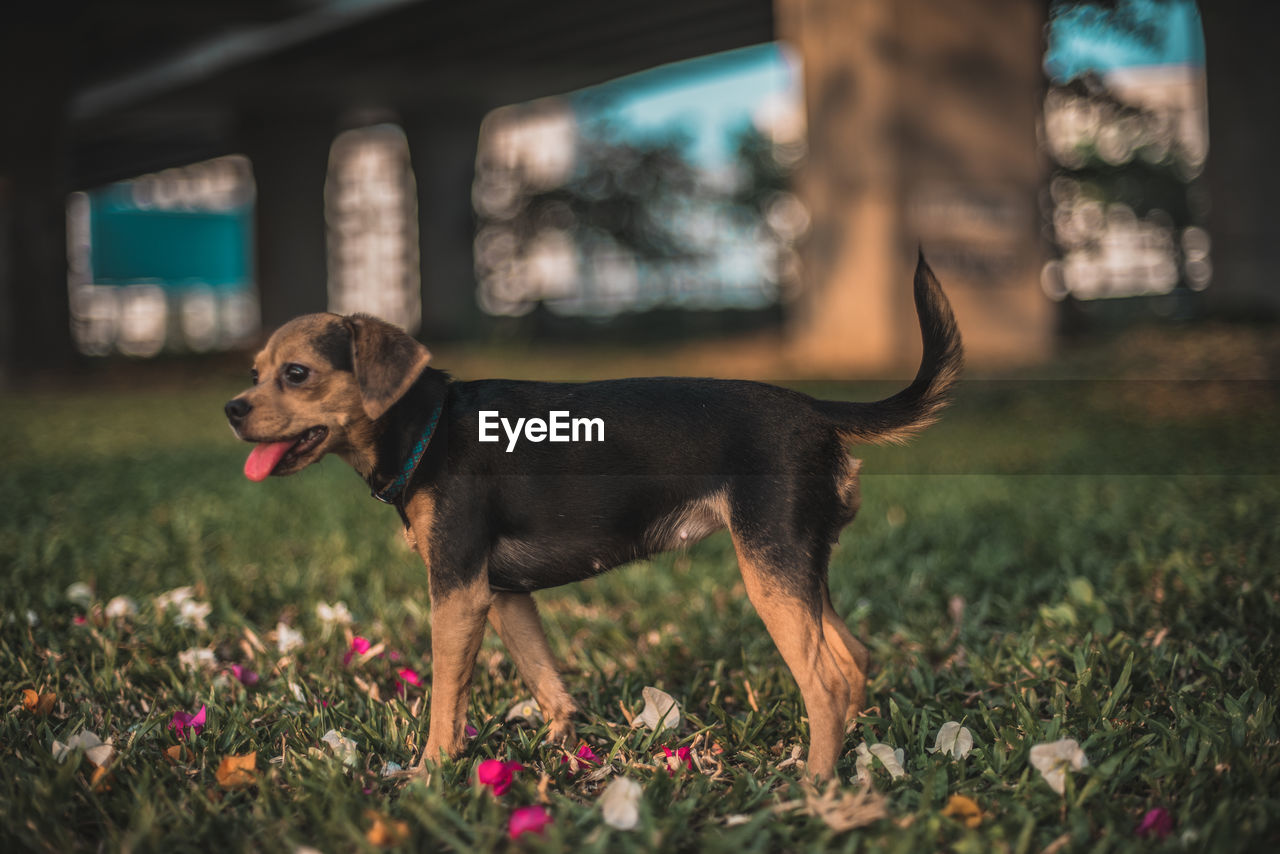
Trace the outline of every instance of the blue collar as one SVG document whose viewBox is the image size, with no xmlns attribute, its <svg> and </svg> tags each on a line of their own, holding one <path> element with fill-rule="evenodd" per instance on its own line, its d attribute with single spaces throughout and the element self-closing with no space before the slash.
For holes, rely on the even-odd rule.
<svg viewBox="0 0 1280 854">
<path fill-rule="evenodd" d="M 413 448 L 397 477 L 382 490 L 373 489 L 372 496 L 382 502 L 399 507 L 406 487 L 412 478 L 432 439 L 442 413 L 443 403 L 436 407 L 425 427 L 421 436 Z"/>
</svg>

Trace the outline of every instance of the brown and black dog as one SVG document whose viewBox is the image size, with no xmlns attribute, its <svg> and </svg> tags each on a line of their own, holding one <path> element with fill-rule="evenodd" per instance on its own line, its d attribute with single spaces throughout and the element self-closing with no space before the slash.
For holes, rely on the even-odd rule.
<svg viewBox="0 0 1280 854">
<path fill-rule="evenodd" d="M 470 684 L 486 620 L 493 624 L 548 721 L 552 740 L 572 740 L 575 706 L 558 674 L 530 592 L 584 579 L 645 556 L 686 545 L 726 527 L 732 538 L 746 590 L 799 685 L 811 728 L 808 773 L 823 779 L 833 772 L 846 729 L 864 707 L 868 653 L 833 609 L 826 581 L 830 549 L 859 508 L 858 461 L 847 454 L 849 444 L 901 441 L 934 421 L 962 365 L 962 347 L 950 306 L 921 255 L 914 277 L 914 296 L 923 339 L 923 359 L 914 381 L 899 393 L 875 403 L 826 402 L 789 389 L 754 382 L 674 378 L 629 379 L 573 384 L 493 380 L 461 382 L 429 366 L 429 353 L 419 342 L 394 326 L 369 316 L 307 315 L 280 327 L 253 362 L 254 386 L 225 405 L 236 436 L 257 444 L 244 468 L 251 480 L 296 472 L 331 452 L 348 461 L 380 498 L 399 509 L 408 537 L 426 564 L 433 623 L 429 736 L 422 763 L 461 752 Z"/>
</svg>

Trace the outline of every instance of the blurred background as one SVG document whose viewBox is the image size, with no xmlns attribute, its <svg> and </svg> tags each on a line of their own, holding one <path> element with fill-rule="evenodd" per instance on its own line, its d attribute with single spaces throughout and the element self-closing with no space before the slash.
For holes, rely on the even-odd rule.
<svg viewBox="0 0 1280 854">
<path fill-rule="evenodd" d="M 0 123 L 0 377 L 13 384 L 44 372 L 80 375 L 100 364 L 245 351 L 281 322 L 306 311 L 371 312 L 406 327 L 458 362 L 506 374 L 553 372 L 570 377 L 653 370 L 778 378 L 885 377 L 910 373 L 920 348 L 908 284 L 917 246 L 922 246 L 954 303 L 974 370 L 994 376 L 1044 364 L 1081 337 L 1141 338 L 1152 328 L 1185 332 L 1228 321 L 1271 322 L 1280 314 L 1277 131 L 1268 49 L 1278 22 L 1275 4 L 1178 0 L 615 0 L 165 0 L 10 5 L 3 13 L 4 119 Z M 556 369 L 528 367 L 526 355 L 568 353 Z M 1252 379 L 1270 376 L 1266 357 L 1243 370 Z"/>
</svg>

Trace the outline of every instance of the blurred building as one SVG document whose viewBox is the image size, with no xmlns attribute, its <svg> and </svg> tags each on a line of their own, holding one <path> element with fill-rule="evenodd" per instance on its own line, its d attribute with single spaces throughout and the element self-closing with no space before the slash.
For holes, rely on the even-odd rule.
<svg viewBox="0 0 1280 854">
<path fill-rule="evenodd" d="M 82 351 L 149 352 L 158 334 L 180 335 L 187 350 L 219 346 L 308 311 L 362 309 L 385 314 L 431 338 L 470 337 L 485 329 L 486 310 L 536 297 L 573 307 L 565 282 L 589 272 L 595 284 L 576 295 L 581 310 L 626 298 L 638 279 L 622 253 L 602 253 L 584 267 L 551 233 L 500 287 L 486 289 L 486 259 L 509 265 L 500 234 L 477 234 L 475 212 L 501 207 L 500 190 L 476 179 L 482 120 L 494 110 L 578 89 L 659 65 L 780 38 L 791 44 L 803 69 L 805 118 L 780 114 L 760 120 L 769 135 L 804 128 L 808 151 L 793 182 L 794 201 L 777 204 L 770 220 L 794 242 L 766 263 L 781 271 L 768 299 L 784 301 L 789 354 L 798 371 L 873 372 L 909 365 L 919 352 L 908 281 L 917 246 L 923 246 L 951 293 L 974 360 L 1003 363 L 1038 358 L 1048 347 L 1050 304 L 1040 289 L 1041 253 L 1035 196 L 1044 176 L 1036 141 L 1045 4 L 1036 0 L 898 0 L 655 0 L 602 4 L 588 0 L 251 0 L 195 0 L 179 3 L 106 0 L 78 7 L 74 22 L 34 7 L 5 13 L 6 120 L 0 139 L 0 338 L 7 373 L 66 361 L 76 329 Z M 174 264 L 160 281 L 103 278 L 101 260 L 74 252 L 84 232 L 83 207 L 116 216 L 166 213 L 178 241 L 204 216 L 214 228 L 247 221 L 200 196 L 164 210 L 100 206 L 140 186 L 178 184 L 232 162 L 253 202 L 244 280 L 199 281 Z M 564 124 L 552 114 L 511 140 L 480 149 L 479 162 L 549 176 L 566 167 L 556 146 Z M 728 228 L 715 218 L 689 222 L 711 241 Z"/>
</svg>

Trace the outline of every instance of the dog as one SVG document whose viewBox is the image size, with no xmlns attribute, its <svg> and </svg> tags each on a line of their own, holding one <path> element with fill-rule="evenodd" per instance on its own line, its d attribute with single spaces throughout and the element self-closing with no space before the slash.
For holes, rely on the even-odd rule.
<svg viewBox="0 0 1280 854">
<path fill-rule="evenodd" d="M 799 686 L 811 728 L 806 772 L 818 780 L 832 775 L 847 729 L 865 706 L 869 653 L 833 608 L 826 579 L 831 548 L 860 507 L 859 462 L 846 452 L 855 443 L 902 442 L 935 420 L 962 368 L 962 344 L 950 305 L 921 253 L 914 276 L 914 297 L 924 350 L 917 376 L 905 389 L 879 402 L 836 402 L 757 382 L 682 378 L 632 378 L 575 384 L 502 380 L 458 381 L 429 365 L 429 350 L 401 329 L 368 315 L 313 314 L 294 319 L 273 334 L 253 362 L 253 387 L 226 403 L 225 412 L 237 437 L 256 444 L 244 467 L 251 481 L 295 473 L 331 453 L 351 464 L 379 499 L 398 509 L 409 542 L 426 564 L 432 619 L 432 683 L 428 740 L 417 768 L 461 753 L 471 679 L 487 621 L 493 625 L 548 722 L 550 740 L 573 743 L 575 704 L 558 674 L 531 592 L 595 576 L 620 565 L 691 543 L 727 527 L 747 592 Z M 554 441 L 557 419 L 564 437 L 583 425 L 578 441 Z"/>
</svg>

